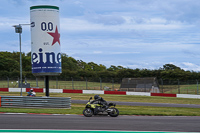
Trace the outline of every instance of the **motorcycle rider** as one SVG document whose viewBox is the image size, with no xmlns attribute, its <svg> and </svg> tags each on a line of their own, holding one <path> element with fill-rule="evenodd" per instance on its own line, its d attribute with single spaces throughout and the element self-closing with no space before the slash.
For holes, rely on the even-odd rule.
<svg viewBox="0 0 200 133">
<path fill-rule="evenodd" d="M 109 106 L 107 106 L 107 102 L 101 97 L 99 95 L 95 95 L 94 98 L 95 100 L 90 103 L 98 102 L 102 105 L 103 105 L 104 110 L 105 109 Z"/>
<path fill-rule="evenodd" d="M 33 89 L 30 89 L 27 96 L 35 96 Z"/>
</svg>

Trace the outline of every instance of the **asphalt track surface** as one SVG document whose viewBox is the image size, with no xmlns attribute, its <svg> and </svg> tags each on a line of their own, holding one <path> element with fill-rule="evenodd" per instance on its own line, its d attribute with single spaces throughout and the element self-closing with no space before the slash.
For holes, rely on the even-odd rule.
<svg viewBox="0 0 200 133">
<path fill-rule="evenodd" d="M 30 114 L 0 114 L 0 129 L 31 129 L 60 130 L 103 130 L 138 131 L 159 131 L 194 132 L 199 132 L 200 130 L 200 117 L 196 116 L 171 116 L 173 117 L 165 116 L 120 116 L 116 117 L 104 116 L 84 117 L 83 115 L 52 115 Z"/>
<path fill-rule="evenodd" d="M 195 104 L 176 104 L 160 103 L 149 103 L 133 102 L 127 102 L 111 101 L 107 101 L 108 103 L 111 102 L 116 103 L 116 105 L 121 105 L 136 106 L 147 106 L 162 107 L 178 107 L 193 108 L 200 108 L 200 103 L 199 105 Z M 89 100 L 71 100 L 72 103 L 86 104 L 88 101 Z"/>
</svg>

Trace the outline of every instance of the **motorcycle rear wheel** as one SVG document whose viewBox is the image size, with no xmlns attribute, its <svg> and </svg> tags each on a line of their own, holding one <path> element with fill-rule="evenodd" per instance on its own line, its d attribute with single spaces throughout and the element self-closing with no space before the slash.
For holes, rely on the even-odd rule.
<svg viewBox="0 0 200 133">
<path fill-rule="evenodd" d="M 110 108 L 114 110 L 108 114 L 112 117 L 117 117 L 119 114 L 119 110 L 116 108 Z"/>
<path fill-rule="evenodd" d="M 86 117 L 91 117 L 93 115 L 93 111 L 89 108 L 87 108 L 83 110 L 83 115 Z"/>
</svg>

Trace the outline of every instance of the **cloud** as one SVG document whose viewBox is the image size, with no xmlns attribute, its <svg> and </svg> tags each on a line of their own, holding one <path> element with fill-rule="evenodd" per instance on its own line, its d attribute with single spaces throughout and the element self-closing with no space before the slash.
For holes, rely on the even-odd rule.
<svg viewBox="0 0 200 133">
<path fill-rule="evenodd" d="M 3 30 L 15 29 L 11 26 L 21 24 L 25 24 L 26 22 L 26 24 L 30 23 L 29 20 L 31 18 L 21 17 L 1 17 L 0 15 L 0 29 Z M 23 29 L 30 29 L 29 25 L 28 27 L 24 27 Z"/>
<path fill-rule="evenodd" d="M 155 6 L 162 12 L 163 12 L 163 17 L 170 21 L 179 21 L 185 23 L 199 23 L 200 21 L 200 14 L 199 10 L 200 2 L 199 0 L 179 0 L 173 1 L 167 0 L 169 1 L 163 1 L 157 2 L 159 1 L 154 2 L 155 4 L 159 4 L 159 6 Z"/>
<path fill-rule="evenodd" d="M 199 64 L 195 64 L 190 62 L 184 62 L 181 64 L 181 68 L 185 70 L 191 70 L 196 71 L 200 71 L 200 65 Z"/>
<path fill-rule="evenodd" d="M 166 0 L 164 1 L 158 0 L 89 0 L 37 0 L 2 0 L 0 4 L 5 5 L 0 7 L 0 31 L 1 50 L 9 51 L 18 50 L 19 44 L 18 39 L 18 35 L 14 33 L 13 25 L 21 23 L 29 23 L 30 19 L 30 6 L 39 5 L 55 5 L 60 7 L 60 22 L 61 42 L 62 52 L 63 52 L 77 59 L 81 59 L 87 62 L 94 61 L 99 64 L 104 64 L 109 67 L 111 65 L 120 65 L 131 68 L 143 68 L 152 69 L 161 67 L 161 66 L 170 62 L 174 63 L 187 70 L 199 70 L 198 64 L 197 64 L 199 56 L 198 52 L 200 31 L 199 25 L 200 15 L 199 9 L 200 5 L 200 0 Z M 30 28 L 24 25 L 23 30 L 22 39 L 23 51 L 29 52 L 30 48 Z"/>
<path fill-rule="evenodd" d="M 98 23 L 106 25 L 119 25 L 125 23 L 125 19 L 122 17 L 116 14 L 112 15 L 114 14 L 103 15 L 105 14 L 97 14 L 93 12 L 86 12 L 84 16 L 86 20 L 90 21 L 88 22 Z"/>
<path fill-rule="evenodd" d="M 100 51 L 93 51 L 93 54 L 102 54 L 104 52 Z"/>
<path fill-rule="evenodd" d="M 192 51 L 187 49 L 183 49 L 182 52 L 188 56 L 195 58 L 199 58 L 200 56 L 200 55 L 198 50 L 194 50 Z"/>
</svg>

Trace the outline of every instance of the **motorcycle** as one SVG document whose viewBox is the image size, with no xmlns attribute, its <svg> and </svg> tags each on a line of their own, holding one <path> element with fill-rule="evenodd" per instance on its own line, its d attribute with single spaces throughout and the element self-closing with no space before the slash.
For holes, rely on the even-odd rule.
<svg viewBox="0 0 200 133">
<path fill-rule="evenodd" d="M 29 93 L 29 91 L 27 96 L 34 97 L 36 96 L 36 92 L 33 92 Z"/>
<path fill-rule="evenodd" d="M 112 117 L 117 117 L 119 115 L 119 111 L 116 107 L 115 109 L 116 104 L 114 103 L 109 103 L 107 107 L 105 107 L 102 105 L 101 105 L 100 101 L 96 102 L 91 101 L 92 97 L 90 97 L 90 98 L 86 105 L 84 110 L 83 111 L 83 115 L 86 117 L 90 117 L 94 115 L 97 115 L 102 113 L 103 114 L 105 113 L 111 116 Z"/>
</svg>

